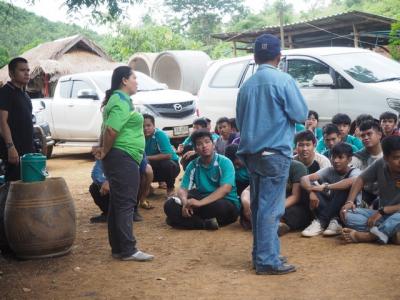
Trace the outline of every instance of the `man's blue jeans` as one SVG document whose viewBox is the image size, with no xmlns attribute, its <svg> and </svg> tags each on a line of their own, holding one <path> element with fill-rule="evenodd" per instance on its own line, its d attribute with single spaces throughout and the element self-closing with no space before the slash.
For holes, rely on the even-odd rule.
<svg viewBox="0 0 400 300">
<path fill-rule="evenodd" d="M 345 225 L 350 228 L 354 229 L 358 231 L 366 232 L 370 232 L 370 229 L 367 224 L 368 218 L 377 212 L 374 210 L 362 208 L 355 208 L 354 212 L 348 211 L 346 215 Z M 393 236 L 400 228 L 400 212 L 383 216 L 377 221 L 376 225 L 377 229 L 388 238 L 384 240 L 379 239 L 381 243 L 387 243 L 387 240 Z"/>
<path fill-rule="evenodd" d="M 252 222 L 253 240 L 253 250 L 252 255 L 253 259 L 253 263 L 257 270 L 261 271 L 266 267 L 276 268 L 282 264 L 279 259 L 280 249 L 280 241 L 277 233 L 280 219 L 284 213 L 285 191 L 291 159 L 280 154 L 275 153 L 268 155 L 257 154 L 244 156 L 244 161 L 250 173 L 251 199 Z"/>
</svg>

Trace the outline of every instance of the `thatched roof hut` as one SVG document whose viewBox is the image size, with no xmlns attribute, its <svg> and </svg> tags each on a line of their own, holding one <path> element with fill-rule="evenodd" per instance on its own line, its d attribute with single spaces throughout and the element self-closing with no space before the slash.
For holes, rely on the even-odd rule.
<svg viewBox="0 0 400 300">
<path fill-rule="evenodd" d="M 31 71 L 30 76 L 31 80 L 28 86 L 28 90 L 34 93 L 40 93 L 47 97 L 53 94 L 54 88 L 59 77 L 64 75 L 82 72 L 104 70 L 110 70 L 121 64 L 115 62 L 98 46 L 87 38 L 79 35 L 69 37 L 60 39 L 54 41 L 41 44 L 36 47 L 29 50 L 20 56 L 28 60 Z M 0 70 L 0 81 L 6 82 L 9 78 L 7 65 Z"/>
</svg>

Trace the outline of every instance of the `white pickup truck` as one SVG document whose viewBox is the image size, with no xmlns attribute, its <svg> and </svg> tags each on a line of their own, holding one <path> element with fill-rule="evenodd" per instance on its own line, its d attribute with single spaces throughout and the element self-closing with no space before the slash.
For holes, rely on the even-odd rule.
<svg viewBox="0 0 400 300">
<path fill-rule="evenodd" d="M 45 118 L 49 124 L 52 137 L 57 144 L 68 146 L 91 146 L 97 144 L 100 133 L 102 118 L 101 105 L 106 90 L 110 88 L 112 71 L 98 71 L 69 75 L 61 77 L 58 82 L 54 94 L 54 98 L 34 100 L 43 102 Z M 188 92 L 168 89 L 166 85 L 159 83 L 141 72 L 135 72 L 138 83 L 138 92 L 132 98 L 135 109 L 140 112 L 150 114 L 155 117 L 157 127 L 167 132 L 173 143 L 177 143 L 188 135 L 197 112 L 196 105 L 196 97 Z"/>
</svg>

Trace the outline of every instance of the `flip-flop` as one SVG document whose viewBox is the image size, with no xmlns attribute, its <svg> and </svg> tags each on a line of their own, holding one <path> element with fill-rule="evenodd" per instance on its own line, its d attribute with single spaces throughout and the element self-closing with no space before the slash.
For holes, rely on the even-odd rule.
<svg viewBox="0 0 400 300">
<path fill-rule="evenodd" d="M 356 230 L 355 230 L 348 228 L 343 228 L 342 230 L 342 234 L 343 238 L 346 243 L 357 243 L 359 242 L 355 236 Z"/>
<path fill-rule="evenodd" d="M 153 207 L 149 202 L 145 201 L 141 203 L 140 202 L 140 207 L 144 209 L 151 210 L 149 209 L 154 209 L 154 205 Z"/>
</svg>

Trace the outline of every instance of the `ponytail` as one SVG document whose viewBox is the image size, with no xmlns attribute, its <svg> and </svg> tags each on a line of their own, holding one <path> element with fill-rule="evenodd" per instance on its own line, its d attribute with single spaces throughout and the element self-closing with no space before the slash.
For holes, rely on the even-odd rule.
<svg viewBox="0 0 400 300">
<path fill-rule="evenodd" d="M 105 93 L 105 97 L 102 103 L 101 108 L 104 108 L 107 104 L 111 96 L 114 92 L 116 90 L 120 88 L 122 84 L 122 81 L 124 78 L 127 79 L 131 76 L 133 72 L 130 66 L 121 66 L 116 68 L 113 72 L 111 80 L 111 88 L 106 91 Z"/>
</svg>

